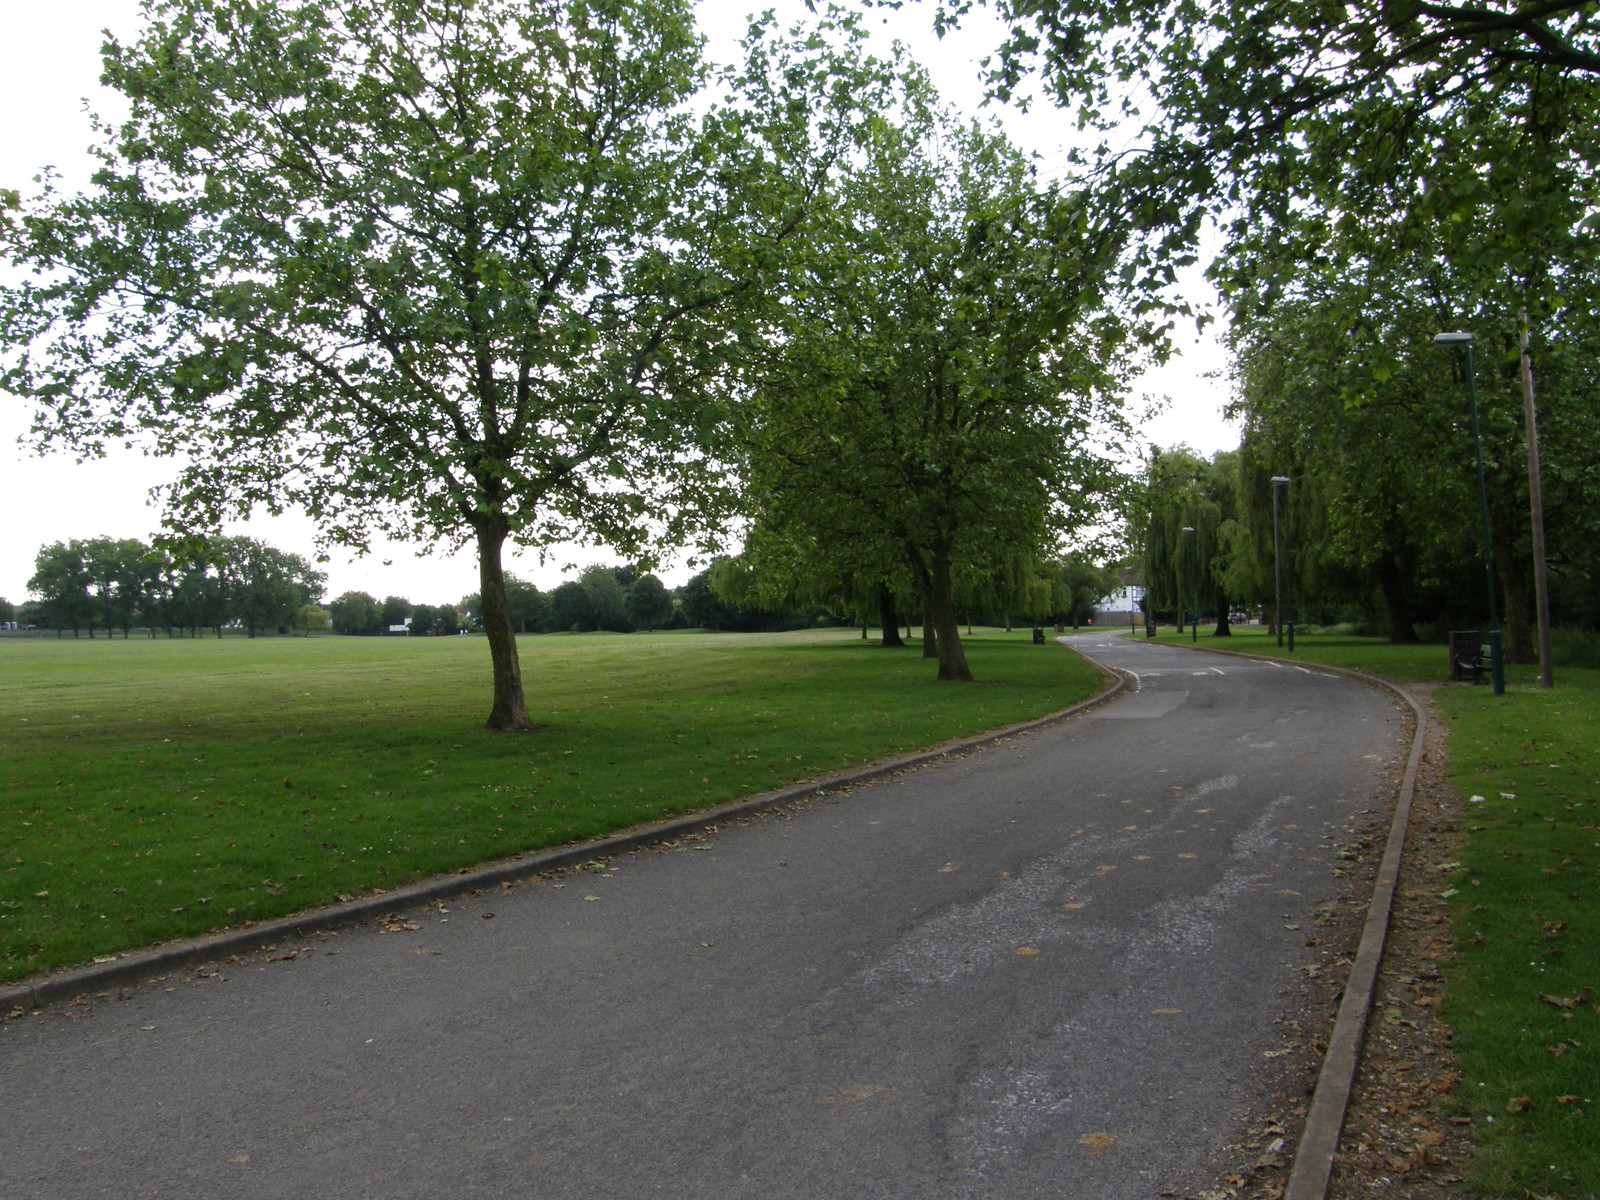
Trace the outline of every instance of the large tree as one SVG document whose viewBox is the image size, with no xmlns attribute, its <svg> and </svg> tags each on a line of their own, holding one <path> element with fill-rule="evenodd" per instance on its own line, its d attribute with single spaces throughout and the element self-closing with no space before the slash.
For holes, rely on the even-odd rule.
<svg viewBox="0 0 1600 1200">
<path fill-rule="evenodd" d="M 61 632 L 70 627 L 76 638 L 85 625 L 93 635 L 96 607 L 90 595 L 92 580 L 86 561 L 86 543 L 79 539 L 42 546 L 35 557 L 35 572 L 28 582 L 28 588 L 38 599 L 40 623 Z"/>
<path fill-rule="evenodd" d="M 657 576 L 647 573 L 634 580 L 627 590 L 626 609 L 628 619 L 635 629 L 649 631 L 667 627 L 671 621 L 674 610 L 674 602 L 671 594 Z"/>
<path fill-rule="evenodd" d="M 955 597 L 963 576 L 999 571 L 1010 555 L 1047 547 L 1054 536 L 1101 516 L 1109 463 L 1096 449 L 1096 419 L 1110 417 L 1117 361 L 1130 327 L 1101 304 L 1103 280 L 1118 237 L 1086 221 L 1076 198 L 1041 187 L 1028 161 L 993 131 L 960 124 L 941 111 L 924 78 L 907 69 L 897 101 L 866 129 L 856 155 L 839 171 L 827 213 L 810 226 L 764 340 L 753 347 L 746 365 L 745 459 L 757 551 L 795 576 L 819 568 L 874 587 L 906 580 L 921 598 L 942 681 L 971 679 L 957 628 Z"/>
<path fill-rule="evenodd" d="M 332 627 L 335 633 L 351 635 L 364 635 L 378 632 L 381 627 L 381 611 L 377 601 L 368 593 L 360 591 L 348 591 L 334 598 L 329 605 Z"/>
<path fill-rule="evenodd" d="M 730 306 L 759 287 L 772 251 L 805 208 L 808 166 L 786 156 L 818 142 L 792 132 L 853 95 L 825 43 L 790 52 L 762 46 L 761 69 L 724 81 L 725 104 L 696 106 L 707 75 L 688 0 L 300 0 L 143 0 L 148 26 L 136 42 L 107 42 L 104 79 L 130 101 L 127 119 L 107 126 L 92 189 L 77 197 L 46 194 L 3 222 L 4 255 L 33 276 L 0 292 L 8 390 L 35 401 L 38 440 L 92 454 L 128 441 L 184 463 L 170 494 L 169 522 L 181 529 L 214 527 L 221 516 L 299 504 L 334 542 L 363 547 L 373 532 L 475 545 L 495 685 L 489 728 L 531 729 L 501 571 L 503 546 L 591 538 L 634 552 L 651 536 L 674 538 L 721 499 L 706 436 L 715 425 L 716 353 Z"/>
<path fill-rule="evenodd" d="M 192 569 L 215 571 L 222 580 L 227 619 L 241 623 L 252 638 L 262 631 L 275 629 L 286 632 L 292 627 L 302 606 L 321 600 L 326 576 L 302 556 L 287 552 L 250 537 L 234 535 L 212 539 L 193 555 Z"/>
</svg>

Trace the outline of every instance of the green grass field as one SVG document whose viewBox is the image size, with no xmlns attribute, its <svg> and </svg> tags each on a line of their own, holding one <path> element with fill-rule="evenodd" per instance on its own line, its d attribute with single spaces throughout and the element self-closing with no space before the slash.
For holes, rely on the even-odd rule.
<svg viewBox="0 0 1600 1200">
<path fill-rule="evenodd" d="M 842 630 L 782 635 L 594 635 L 524 638 L 520 644 L 530 711 L 544 727 L 532 735 L 487 734 L 489 662 L 483 639 L 230 638 L 219 640 L 6 639 L 0 651 L 0 981 L 242 922 L 278 916 L 499 857 L 597 836 L 1064 708 L 1098 690 L 1097 671 L 1058 646 L 1032 647 L 1028 633 L 982 633 L 967 644 L 978 685 L 940 685 L 916 649 L 887 651 Z"/>
<path fill-rule="evenodd" d="M 1539 689 L 1535 667 L 1510 665 L 1505 696 L 1496 698 L 1488 686 L 1453 685 L 1436 690 L 1433 700 L 1450 725 L 1450 770 L 1453 786 L 1465 803 L 1466 838 L 1459 855 L 1460 869 L 1442 885 L 1452 902 L 1459 958 L 1449 970 L 1447 1000 L 1440 1013 L 1455 1030 L 1454 1046 L 1466 1083 L 1451 1094 L 1462 1112 L 1470 1116 L 1479 1148 L 1469 1180 L 1475 1191 L 1491 1196 L 1585 1198 L 1600 1196 L 1600 801 L 1600 671 L 1557 664 L 1554 690 Z M 1354 668 L 1406 683 L 1443 682 L 1448 678 L 1448 654 L 1444 645 L 1392 646 L 1378 639 L 1299 634 L 1294 655 L 1278 650 L 1263 629 L 1246 627 L 1227 639 L 1212 639 L 1202 626 L 1198 644 Z M 1177 641 L 1177 634 L 1165 629 L 1160 640 Z"/>
</svg>

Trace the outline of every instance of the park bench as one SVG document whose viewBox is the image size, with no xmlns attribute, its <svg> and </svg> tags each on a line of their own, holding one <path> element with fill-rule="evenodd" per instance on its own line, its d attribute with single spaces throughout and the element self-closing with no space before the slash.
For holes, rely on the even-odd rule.
<svg viewBox="0 0 1600 1200">
<path fill-rule="evenodd" d="M 1450 650 L 1451 678 L 1457 681 L 1470 681 L 1474 684 L 1481 683 L 1491 664 L 1489 646 L 1480 642 L 1481 630 L 1453 631 L 1449 634 Z"/>
</svg>

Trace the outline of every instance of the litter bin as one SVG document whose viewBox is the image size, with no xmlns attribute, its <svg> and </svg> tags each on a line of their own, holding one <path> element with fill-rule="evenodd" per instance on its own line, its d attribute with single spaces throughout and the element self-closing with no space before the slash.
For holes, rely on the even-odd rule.
<svg viewBox="0 0 1600 1200">
<path fill-rule="evenodd" d="M 1046 644 L 1046 640 L 1045 633 L 1042 627 L 1035 627 L 1033 630 L 1032 643 L 1035 645 L 1042 645 Z"/>
</svg>

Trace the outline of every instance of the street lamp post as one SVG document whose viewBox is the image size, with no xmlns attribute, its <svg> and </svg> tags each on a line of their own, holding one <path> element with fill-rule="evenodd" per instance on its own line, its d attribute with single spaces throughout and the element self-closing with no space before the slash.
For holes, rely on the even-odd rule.
<svg viewBox="0 0 1600 1200">
<path fill-rule="evenodd" d="M 1190 612 L 1191 634 L 1192 644 L 1197 642 L 1197 630 L 1199 610 L 1198 583 L 1198 564 L 1197 533 L 1195 527 L 1185 526 L 1182 531 L 1190 535 L 1191 559 L 1191 590 L 1197 607 Z"/>
<path fill-rule="evenodd" d="M 1283 618 L 1284 613 L 1283 598 L 1283 580 L 1280 513 L 1280 490 L 1290 482 L 1289 477 L 1275 476 L 1270 479 L 1272 490 L 1274 529 L 1275 603 L 1274 623 L 1277 633 L 1276 640 L 1279 647 L 1283 646 L 1284 641 Z"/>
<path fill-rule="evenodd" d="M 1493 694 L 1501 697 L 1504 693 L 1504 668 L 1501 635 L 1498 618 L 1498 609 L 1486 482 L 1483 460 L 1481 427 L 1476 393 L 1473 351 L 1474 335 L 1467 331 L 1438 333 L 1433 344 L 1443 346 L 1461 345 L 1465 351 L 1466 375 L 1474 438 L 1484 557 L 1487 579 L 1490 625 L 1489 640 Z"/>
</svg>

